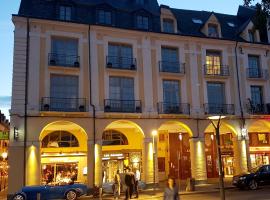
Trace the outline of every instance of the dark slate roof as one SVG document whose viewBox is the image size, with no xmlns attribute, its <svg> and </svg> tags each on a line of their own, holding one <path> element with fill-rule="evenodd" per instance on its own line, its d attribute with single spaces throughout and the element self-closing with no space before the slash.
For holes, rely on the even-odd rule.
<svg viewBox="0 0 270 200">
<path fill-rule="evenodd" d="M 178 33 L 184 35 L 200 37 L 206 37 L 201 31 L 201 29 L 213 13 L 218 20 L 221 26 L 222 39 L 243 41 L 244 40 L 238 36 L 245 28 L 255 15 L 256 11 L 255 9 L 239 6 L 237 15 L 230 15 L 205 11 L 199 11 L 178 9 L 163 5 L 159 6 L 157 0 L 145 0 L 145 5 L 141 5 L 135 4 L 136 0 L 21 0 L 21 4 L 18 15 L 44 19 L 58 20 L 59 10 L 59 5 L 68 5 L 72 6 L 72 22 L 88 24 L 97 24 L 97 9 L 108 9 L 112 11 L 112 26 L 127 29 L 135 29 L 135 17 L 137 14 L 149 16 L 149 31 L 157 32 L 161 32 L 160 15 L 160 9 L 163 8 L 170 9 L 177 20 L 178 26 Z M 192 21 L 192 19 L 200 19 L 203 24 L 197 24 Z M 234 27 L 229 26 L 228 23 L 234 23 Z"/>
</svg>

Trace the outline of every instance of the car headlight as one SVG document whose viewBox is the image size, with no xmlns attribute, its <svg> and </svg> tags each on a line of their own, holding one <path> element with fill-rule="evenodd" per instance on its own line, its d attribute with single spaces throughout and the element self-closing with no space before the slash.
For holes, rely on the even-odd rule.
<svg viewBox="0 0 270 200">
<path fill-rule="evenodd" d="M 247 177 L 241 177 L 238 179 L 243 180 L 247 179 L 245 178 Z"/>
</svg>

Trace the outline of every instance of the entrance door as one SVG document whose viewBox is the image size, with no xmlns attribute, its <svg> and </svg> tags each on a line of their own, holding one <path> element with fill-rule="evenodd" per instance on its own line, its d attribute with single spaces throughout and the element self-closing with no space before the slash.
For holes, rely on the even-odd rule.
<svg viewBox="0 0 270 200">
<path fill-rule="evenodd" d="M 217 178 L 218 176 L 217 162 L 216 145 L 215 138 L 214 134 L 209 133 L 205 133 L 205 150 L 206 158 L 207 176 L 209 178 Z"/>
<path fill-rule="evenodd" d="M 179 133 L 169 133 L 170 162 L 169 164 L 170 170 L 170 174 L 177 178 L 186 179 L 191 177 L 191 171 L 190 156 L 189 137 L 188 133 L 182 133 L 182 138 L 180 141 L 179 137 Z"/>
</svg>

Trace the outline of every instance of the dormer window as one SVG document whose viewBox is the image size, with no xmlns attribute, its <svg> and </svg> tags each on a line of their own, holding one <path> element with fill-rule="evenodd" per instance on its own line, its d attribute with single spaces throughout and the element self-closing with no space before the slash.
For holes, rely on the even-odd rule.
<svg viewBox="0 0 270 200">
<path fill-rule="evenodd" d="M 142 29 L 147 30 L 149 29 L 149 18 L 146 16 L 142 16 L 140 15 L 136 17 L 136 24 L 138 29 Z"/>
<path fill-rule="evenodd" d="M 111 25 L 112 23 L 112 15 L 111 11 L 99 10 L 98 13 L 98 23 L 100 24 Z"/>
<path fill-rule="evenodd" d="M 163 32 L 170 33 L 174 33 L 174 21 L 171 19 L 163 19 Z"/>
<path fill-rule="evenodd" d="M 215 24 L 209 24 L 208 27 L 208 36 L 211 37 L 219 37 L 218 30 L 218 26 Z"/>
<path fill-rule="evenodd" d="M 251 30 L 249 30 L 248 33 L 249 37 L 249 41 L 252 42 L 256 42 L 255 36 L 255 32 Z"/>
<path fill-rule="evenodd" d="M 71 13 L 72 11 L 71 6 L 60 6 L 59 11 L 59 19 L 61 20 L 70 21 L 71 19 Z"/>
</svg>

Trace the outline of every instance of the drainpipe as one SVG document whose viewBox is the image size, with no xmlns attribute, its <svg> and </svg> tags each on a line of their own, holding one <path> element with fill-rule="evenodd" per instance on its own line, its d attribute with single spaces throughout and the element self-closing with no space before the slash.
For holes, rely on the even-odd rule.
<svg viewBox="0 0 270 200">
<path fill-rule="evenodd" d="M 23 156 L 24 165 L 23 170 L 24 168 L 23 178 L 24 184 L 23 184 L 25 187 L 26 183 L 26 167 L 27 163 L 26 159 L 27 149 L 26 150 L 27 146 L 27 113 L 28 95 L 28 81 L 29 63 L 29 47 L 30 39 L 29 41 L 30 35 L 29 37 L 30 28 L 29 17 L 27 17 L 27 37 L 26 54 L 26 64 L 25 81 L 25 94 L 24 111 L 24 158 Z"/>
<path fill-rule="evenodd" d="M 89 87 L 90 99 L 89 97 L 90 103 L 91 108 L 92 106 L 93 112 L 93 134 L 94 150 L 94 159 L 93 172 L 94 170 L 93 179 L 93 186 L 95 186 L 95 163 L 96 157 L 95 152 L 96 136 L 96 108 L 92 101 L 92 83 L 91 74 L 92 76 L 91 67 L 91 49 L 90 28 L 90 24 L 88 27 L 88 51 L 89 55 L 88 59 L 89 69 L 89 81 L 90 89 Z"/>
</svg>

